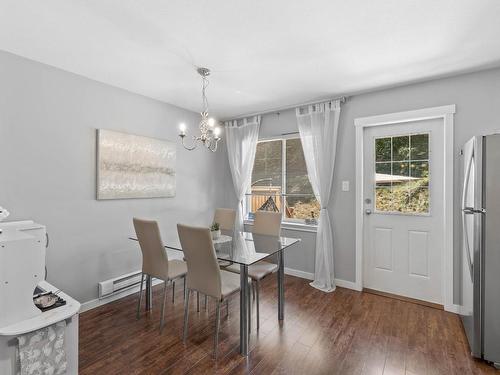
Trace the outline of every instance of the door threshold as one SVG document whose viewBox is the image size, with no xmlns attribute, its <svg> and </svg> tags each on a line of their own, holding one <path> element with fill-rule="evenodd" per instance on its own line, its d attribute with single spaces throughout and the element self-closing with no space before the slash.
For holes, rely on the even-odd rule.
<svg viewBox="0 0 500 375">
<path fill-rule="evenodd" d="M 441 310 L 444 310 L 444 306 L 440 304 L 425 301 L 399 295 L 368 288 L 363 288 L 362 291 L 366 293 L 373 294 L 385 297 L 399 300 L 415 304 L 424 306 Z"/>
</svg>

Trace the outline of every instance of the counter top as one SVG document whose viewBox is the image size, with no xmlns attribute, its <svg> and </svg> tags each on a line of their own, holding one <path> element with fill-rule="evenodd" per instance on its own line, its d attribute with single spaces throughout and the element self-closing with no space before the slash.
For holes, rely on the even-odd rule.
<svg viewBox="0 0 500 375">
<path fill-rule="evenodd" d="M 0 328 L 0 336 L 15 336 L 34 331 L 48 326 L 71 317 L 80 311 L 81 304 L 63 292 L 57 294 L 66 301 L 66 305 L 40 313 L 40 314 L 34 317 L 18 322 Z M 50 291 L 55 292 L 59 290 L 57 288 L 45 281 L 39 282 L 39 287 L 48 292 Z"/>
</svg>

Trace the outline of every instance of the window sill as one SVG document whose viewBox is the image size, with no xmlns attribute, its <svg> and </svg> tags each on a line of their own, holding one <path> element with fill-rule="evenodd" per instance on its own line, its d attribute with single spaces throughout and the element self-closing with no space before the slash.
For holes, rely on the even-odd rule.
<svg viewBox="0 0 500 375">
<path fill-rule="evenodd" d="M 282 229 L 287 230 L 316 233 L 317 231 L 317 225 L 312 225 L 303 223 L 283 222 L 282 221 L 282 226 L 281 224 Z M 244 224 L 247 225 L 253 226 L 253 220 L 244 220 Z"/>
</svg>

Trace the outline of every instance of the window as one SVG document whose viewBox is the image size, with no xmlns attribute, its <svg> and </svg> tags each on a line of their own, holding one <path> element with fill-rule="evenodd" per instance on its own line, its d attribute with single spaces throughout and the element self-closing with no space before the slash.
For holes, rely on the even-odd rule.
<svg viewBox="0 0 500 375">
<path fill-rule="evenodd" d="M 252 175 L 251 191 L 247 196 L 246 204 L 247 210 L 247 219 L 252 219 L 254 211 L 263 210 L 282 212 L 284 221 L 313 224 L 319 216 L 320 207 L 314 195 L 308 178 L 306 166 L 300 138 L 289 138 L 285 139 L 275 139 L 267 141 L 260 141 L 257 145 L 255 160 Z"/>
<path fill-rule="evenodd" d="M 377 212 L 396 212 L 426 214 L 429 212 L 429 133 L 375 138 L 375 207 Z"/>
</svg>

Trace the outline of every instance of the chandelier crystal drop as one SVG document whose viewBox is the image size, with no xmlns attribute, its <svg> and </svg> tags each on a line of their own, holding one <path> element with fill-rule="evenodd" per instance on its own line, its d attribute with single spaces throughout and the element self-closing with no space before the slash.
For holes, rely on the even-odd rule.
<svg viewBox="0 0 500 375">
<path fill-rule="evenodd" d="M 186 145 L 185 140 L 187 134 L 186 131 L 186 126 L 183 122 L 179 126 L 179 134 L 183 147 L 188 150 L 193 150 L 201 143 L 209 150 L 213 152 L 217 151 L 217 145 L 221 138 L 220 136 L 221 130 L 219 126 L 216 126 L 215 120 L 209 116 L 208 109 L 208 100 L 206 96 L 206 89 L 209 83 L 208 78 L 210 71 L 208 68 L 200 67 L 195 70 L 202 78 L 202 101 L 203 109 L 201 113 L 201 119 L 199 124 L 200 136 L 192 136 L 193 141 L 191 146 Z"/>
</svg>

